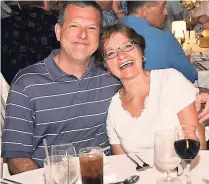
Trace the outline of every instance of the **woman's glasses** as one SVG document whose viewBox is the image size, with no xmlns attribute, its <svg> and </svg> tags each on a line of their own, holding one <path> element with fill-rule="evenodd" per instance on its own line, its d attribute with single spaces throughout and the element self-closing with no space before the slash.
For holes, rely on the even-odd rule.
<svg viewBox="0 0 209 184">
<path fill-rule="evenodd" d="M 126 42 L 118 48 L 116 49 L 110 49 L 106 51 L 103 55 L 104 60 L 112 59 L 116 57 L 117 56 L 119 51 L 126 52 L 128 52 L 134 49 L 134 45 L 137 44 L 133 41 L 130 40 Z"/>
</svg>

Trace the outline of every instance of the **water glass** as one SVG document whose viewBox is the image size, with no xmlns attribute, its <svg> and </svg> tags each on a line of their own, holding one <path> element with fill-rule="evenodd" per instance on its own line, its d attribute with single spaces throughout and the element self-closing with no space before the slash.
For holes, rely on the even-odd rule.
<svg viewBox="0 0 209 184">
<path fill-rule="evenodd" d="M 72 145 L 74 144 L 68 143 L 66 144 L 64 144 L 52 145 L 51 152 L 52 150 L 51 154 L 54 155 L 60 155 L 71 156 L 75 156 L 76 158 L 76 154 L 75 147 Z"/>
<path fill-rule="evenodd" d="M 171 184 L 169 183 L 176 184 L 181 184 L 181 182 L 180 180 L 176 178 L 172 178 L 170 175 L 170 171 L 174 169 L 179 165 L 181 160 L 176 153 L 174 149 L 175 133 L 175 131 L 173 130 L 159 130 L 161 131 L 157 131 L 155 135 L 154 154 L 154 161 L 156 166 L 163 170 L 167 172 L 167 176 L 165 179 L 161 179 L 157 181 L 157 184 Z"/>
</svg>

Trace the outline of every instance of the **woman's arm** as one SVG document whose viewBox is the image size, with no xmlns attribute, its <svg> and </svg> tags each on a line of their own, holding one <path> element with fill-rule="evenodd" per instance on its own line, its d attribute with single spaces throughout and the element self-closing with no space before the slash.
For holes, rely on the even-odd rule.
<svg viewBox="0 0 209 184">
<path fill-rule="evenodd" d="M 184 108 L 180 111 L 179 110 L 178 117 L 181 125 L 188 124 L 195 125 L 197 128 L 198 137 L 200 142 L 200 149 L 207 149 L 207 147 L 205 137 L 205 131 L 204 126 L 198 123 L 198 115 L 195 108 L 195 104 L 193 103 Z"/>
<path fill-rule="evenodd" d="M 112 150 L 112 154 L 115 155 L 126 154 L 124 150 L 123 149 L 120 144 L 112 144 L 111 146 Z"/>
</svg>

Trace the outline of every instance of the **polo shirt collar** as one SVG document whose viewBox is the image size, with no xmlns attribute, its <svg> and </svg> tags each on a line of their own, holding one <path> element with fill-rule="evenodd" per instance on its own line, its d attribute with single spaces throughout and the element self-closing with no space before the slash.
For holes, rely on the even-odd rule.
<svg viewBox="0 0 209 184">
<path fill-rule="evenodd" d="M 148 21 L 146 19 L 135 16 L 130 15 L 128 16 L 124 16 L 123 20 L 122 18 L 122 23 L 126 25 L 130 25 L 129 24 L 138 26 L 139 22 L 140 24 L 140 26 L 145 27 L 150 26 Z"/>
<path fill-rule="evenodd" d="M 55 49 L 57 50 L 53 50 L 51 53 L 44 61 L 48 71 L 53 81 L 57 81 L 63 77 L 65 76 L 69 76 L 69 74 L 65 73 L 56 63 L 54 59 L 54 55 L 55 57 L 58 53 L 59 55 L 60 49 Z M 96 68 L 95 59 L 94 55 L 93 57 L 91 57 L 89 65 L 85 74 L 84 73 L 85 77 L 89 72 L 93 72 Z M 71 76 L 73 76 L 72 74 Z"/>
</svg>

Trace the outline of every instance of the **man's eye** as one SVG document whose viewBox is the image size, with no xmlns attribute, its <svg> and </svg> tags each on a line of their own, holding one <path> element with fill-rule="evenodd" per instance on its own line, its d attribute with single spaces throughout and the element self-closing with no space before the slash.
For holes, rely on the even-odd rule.
<svg viewBox="0 0 209 184">
<path fill-rule="evenodd" d="M 79 27 L 76 25 L 71 25 L 68 27 L 73 28 Z"/>
<path fill-rule="evenodd" d="M 89 27 L 90 30 L 96 30 L 96 27 Z"/>
</svg>

